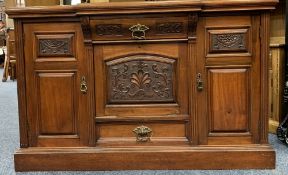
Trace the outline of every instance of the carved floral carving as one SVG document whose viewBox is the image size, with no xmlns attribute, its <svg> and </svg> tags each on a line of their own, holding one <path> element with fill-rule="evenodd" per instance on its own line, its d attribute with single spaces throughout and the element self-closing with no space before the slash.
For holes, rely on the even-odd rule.
<svg viewBox="0 0 288 175">
<path fill-rule="evenodd" d="M 63 55 L 72 55 L 71 44 L 71 39 L 69 38 L 63 38 L 59 39 L 39 39 L 39 55 L 42 56 L 46 56 Z"/>
<path fill-rule="evenodd" d="M 120 35 L 124 34 L 122 32 L 122 25 L 120 24 L 103 24 L 99 25 L 96 25 L 96 34 L 100 36 L 107 35 Z"/>
<path fill-rule="evenodd" d="M 173 73 L 174 71 L 173 66 L 174 60 L 169 59 L 171 62 L 163 62 L 156 60 L 147 60 L 139 58 L 140 59 L 134 59 L 108 66 L 108 73 L 109 101 L 113 103 L 130 102 L 170 102 L 174 101 L 173 88 Z"/>
<path fill-rule="evenodd" d="M 156 25 L 156 29 L 157 33 L 162 34 L 177 33 L 182 33 L 184 28 L 182 22 L 168 22 L 164 23 L 157 23 Z"/>
<path fill-rule="evenodd" d="M 241 50 L 239 51 L 246 50 L 246 48 L 245 33 L 229 33 L 225 34 L 212 34 L 212 51 L 219 51 L 223 50 L 225 51 L 227 50 L 232 51 L 236 51 Z"/>
</svg>

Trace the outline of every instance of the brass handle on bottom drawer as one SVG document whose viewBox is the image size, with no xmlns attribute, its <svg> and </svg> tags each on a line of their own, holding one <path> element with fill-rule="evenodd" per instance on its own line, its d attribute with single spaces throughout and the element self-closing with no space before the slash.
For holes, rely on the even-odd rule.
<svg viewBox="0 0 288 175">
<path fill-rule="evenodd" d="M 82 76 L 81 79 L 80 87 L 80 91 L 84 94 L 86 94 L 88 89 L 86 80 L 85 76 Z"/>
<path fill-rule="evenodd" d="M 143 125 L 138 127 L 137 127 L 132 131 L 135 133 L 136 137 L 136 141 L 139 142 L 146 142 L 150 141 L 150 138 L 152 134 L 152 129 L 151 129 L 148 127 Z"/>
</svg>

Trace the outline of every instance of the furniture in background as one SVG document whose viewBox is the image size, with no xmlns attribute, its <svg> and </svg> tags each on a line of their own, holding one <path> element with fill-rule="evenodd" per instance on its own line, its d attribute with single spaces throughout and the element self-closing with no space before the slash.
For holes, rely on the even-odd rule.
<svg viewBox="0 0 288 175">
<path fill-rule="evenodd" d="M 25 0 L 25 6 L 47 6 L 60 5 L 60 0 Z"/>
<path fill-rule="evenodd" d="M 286 116 L 283 120 L 279 126 L 277 130 L 277 135 L 279 140 L 287 144 L 288 144 L 288 3 L 286 3 L 285 10 L 286 10 L 285 17 L 286 21 L 285 19 L 285 69 L 284 80 L 283 87 L 284 85 L 283 102 L 283 116 L 286 115 Z"/>
<path fill-rule="evenodd" d="M 285 16 L 286 14 L 285 19 L 286 19 L 285 22 L 285 73 L 283 86 L 284 86 L 283 103 L 283 116 L 287 115 L 288 113 L 288 3 L 286 3 L 286 11 Z"/>
<path fill-rule="evenodd" d="M 288 113 L 277 129 L 277 136 L 280 141 L 286 144 L 288 144 Z"/>
<path fill-rule="evenodd" d="M 4 21 L 4 23 L 6 18 L 5 9 L 5 5 L 4 1 L 0 1 L 0 21 Z"/>
<path fill-rule="evenodd" d="M 5 33 L 2 27 L 3 27 L 3 24 L 5 24 L 5 20 L 6 16 L 4 12 L 5 10 L 5 6 L 4 1 L 0 1 L 0 67 L 1 69 L 4 65 L 5 57 L 5 44 L 6 38 Z"/>
<path fill-rule="evenodd" d="M 5 49 L 7 48 L 3 47 L 0 47 L 0 68 L 3 68 L 5 63 Z"/>
<path fill-rule="evenodd" d="M 105 3 L 84 4 L 73 6 L 35 7 L 11 9 L 7 10 L 9 17 L 14 18 L 17 50 L 17 77 L 20 123 L 20 148 L 15 154 L 15 171 L 63 170 L 186 169 L 246 169 L 275 168 L 275 153 L 268 143 L 268 88 L 270 12 L 277 5 L 278 0 L 264 0 L 250 1 L 244 0 L 186 1 L 173 1 Z"/>
<path fill-rule="evenodd" d="M 10 77 L 10 79 L 14 81 L 16 78 L 16 64 L 15 41 L 15 35 L 14 30 L 13 28 L 9 28 L 8 30 L 7 28 L 7 39 L 6 37 L 7 45 L 7 51 L 5 63 L 4 68 L 2 81 L 4 82 L 7 81 L 8 77 Z"/>
<path fill-rule="evenodd" d="M 283 91 L 285 60 L 285 47 L 284 49 L 285 43 L 285 8 L 286 4 L 285 0 L 280 0 L 278 5 L 276 6 L 276 10 L 271 13 L 271 20 L 270 27 L 271 25 L 270 40 L 270 50 L 269 73 L 269 128 L 269 132 L 276 133 L 277 128 L 282 120 L 283 116 L 282 109 L 283 95 Z"/>
<path fill-rule="evenodd" d="M 270 41 L 270 46 L 269 77 L 269 128 L 269 132 L 272 133 L 276 133 L 277 129 L 277 128 L 282 120 L 282 110 L 283 90 L 282 86 L 284 81 L 283 80 L 285 59 L 284 38 L 280 39 L 282 40 L 278 40 L 275 38 L 271 38 Z"/>
</svg>

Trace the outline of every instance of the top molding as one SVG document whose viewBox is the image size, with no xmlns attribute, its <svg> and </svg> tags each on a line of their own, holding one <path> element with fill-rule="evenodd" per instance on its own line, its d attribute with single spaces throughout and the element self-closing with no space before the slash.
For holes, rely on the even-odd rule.
<svg viewBox="0 0 288 175">
<path fill-rule="evenodd" d="M 22 7 L 10 8 L 6 10 L 6 12 L 10 18 L 20 18 L 55 17 L 59 16 L 64 17 L 69 17 L 86 15 L 117 14 L 129 14 L 152 13 L 159 12 L 161 9 L 161 12 L 197 12 L 237 11 L 265 10 L 270 10 L 275 9 L 275 5 L 280 1 L 276 0 L 185 0 L 179 1 L 159 1 L 137 2 L 121 2 L 101 3 L 81 4 L 73 6 L 44 6 Z"/>
</svg>

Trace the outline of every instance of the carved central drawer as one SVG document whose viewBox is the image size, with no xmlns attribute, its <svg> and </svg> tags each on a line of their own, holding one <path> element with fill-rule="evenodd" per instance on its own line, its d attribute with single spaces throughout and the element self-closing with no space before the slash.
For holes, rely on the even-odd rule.
<svg viewBox="0 0 288 175">
<path fill-rule="evenodd" d="M 137 17 L 110 19 L 93 19 L 90 21 L 92 32 L 92 40 L 131 40 L 158 39 L 165 39 L 182 38 L 186 38 L 187 36 L 188 21 L 187 17 L 182 16 L 170 17 L 139 17 L 135 16 Z"/>
</svg>

